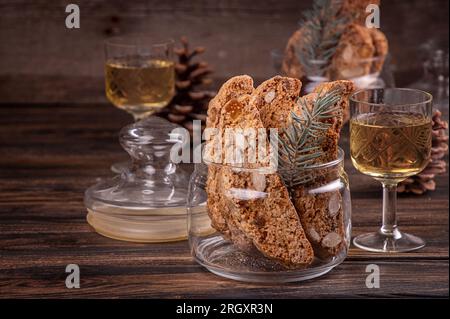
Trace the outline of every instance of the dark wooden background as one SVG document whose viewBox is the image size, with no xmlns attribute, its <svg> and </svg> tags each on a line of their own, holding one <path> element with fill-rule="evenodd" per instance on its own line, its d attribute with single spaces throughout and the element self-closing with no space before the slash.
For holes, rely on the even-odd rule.
<svg viewBox="0 0 450 319">
<path fill-rule="evenodd" d="M 111 36 L 137 32 L 151 35 L 177 38 L 182 35 L 188 36 L 193 44 L 206 46 L 205 58 L 216 70 L 215 77 L 219 80 L 238 74 L 247 73 L 258 79 L 263 79 L 275 74 L 269 52 L 273 49 L 282 49 L 290 36 L 297 27 L 302 10 L 311 6 L 312 0 L 238 0 L 196 1 L 174 0 L 170 1 L 144 0 L 127 1 L 119 0 L 79 0 L 73 2 L 79 5 L 81 13 L 81 28 L 68 30 L 65 26 L 65 6 L 71 1 L 53 0 L 0 0 L 0 102 L 84 102 L 105 101 L 103 89 L 103 41 Z M 432 40 L 444 47 L 448 47 L 448 30 L 449 0 L 383 0 L 381 8 L 381 27 L 389 39 L 398 85 L 403 86 L 416 80 L 421 70 L 420 47 Z"/>
<path fill-rule="evenodd" d="M 129 115 L 111 106 L 104 97 L 103 78 L 103 40 L 112 35 L 138 32 L 175 37 L 185 34 L 196 44 L 208 47 L 205 57 L 215 69 L 216 84 L 232 74 L 248 73 L 260 80 L 274 74 L 269 50 L 283 47 L 288 37 L 296 29 L 301 10 L 310 6 L 311 1 L 292 0 L 268 1 L 170 1 L 78 0 L 81 11 L 81 30 L 67 30 L 64 23 L 66 2 L 59 0 L 0 0 L 0 298 L 17 297 L 104 297 L 143 297 L 196 298 L 205 297 L 253 298 L 428 297 L 449 297 L 448 269 L 448 173 L 437 178 L 438 190 L 421 196 L 401 195 L 398 202 L 400 224 L 403 230 L 422 236 L 428 245 L 418 252 L 390 255 L 368 253 L 352 246 L 345 262 L 324 277 L 301 283 L 278 285 L 263 285 L 240 283 L 218 277 L 206 271 L 191 259 L 186 241 L 169 244 L 136 244 L 117 241 L 100 236 L 88 226 L 83 201 L 83 191 L 100 177 L 108 176 L 110 164 L 127 158 L 117 142 L 117 131 L 132 120 Z M 416 80 L 420 73 L 420 47 L 432 39 L 448 47 L 448 0 L 385 0 L 382 6 L 381 27 L 389 36 L 398 85 L 405 85 Z M 357 172 L 347 158 L 346 165 L 352 190 L 353 236 L 376 228 L 380 224 L 381 188 L 377 182 Z M 65 266 L 70 263 L 79 264 L 81 269 L 81 289 L 67 289 L 64 284 Z M 365 267 L 373 262 L 381 268 L 381 289 L 365 288 Z M 348 132 L 344 132 L 341 140 L 343 148 L 348 149 Z"/>
</svg>

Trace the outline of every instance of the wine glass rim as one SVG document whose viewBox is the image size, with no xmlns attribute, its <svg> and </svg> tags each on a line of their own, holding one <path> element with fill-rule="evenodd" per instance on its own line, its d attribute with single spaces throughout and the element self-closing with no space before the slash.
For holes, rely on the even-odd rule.
<svg viewBox="0 0 450 319">
<path fill-rule="evenodd" d="M 136 47 L 143 44 L 132 43 L 132 40 L 140 39 L 144 39 L 155 40 L 154 36 L 143 34 L 138 33 L 134 34 L 114 36 L 109 38 L 104 41 L 105 46 L 129 47 Z M 155 42 L 150 41 L 144 44 L 145 45 L 154 47 L 161 46 L 174 45 L 175 41 L 171 38 L 155 38 L 158 40 Z"/>
<path fill-rule="evenodd" d="M 375 106 L 383 106 L 404 107 L 411 107 L 431 103 L 434 97 L 429 93 L 425 91 L 417 89 L 409 88 L 376 88 L 374 89 L 361 89 L 356 91 L 350 95 L 349 100 L 355 103 L 368 105 Z M 377 103 L 365 101 L 355 98 L 360 93 L 365 91 L 368 92 L 376 90 L 394 91 L 413 92 L 420 93 L 427 98 L 423 101 L 410 103 Z"/>
</svg>

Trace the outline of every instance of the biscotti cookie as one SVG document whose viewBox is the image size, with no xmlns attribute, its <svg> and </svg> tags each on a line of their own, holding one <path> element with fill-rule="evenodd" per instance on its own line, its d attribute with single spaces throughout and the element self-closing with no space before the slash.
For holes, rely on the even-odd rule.
<svg viewBox="0 0 450 319">
<path fill-rule="evenodd" d="M 287 43 L 284 53 L 284 57 L 282 63 L 282 72 L 290 77 L 301 79 L 306 75 L 300 62 L 298 57 L 299 53 L 303 46 L 303 28 L 300 28 L 292 34 Z"/>
<path fill-rule="evenodd" d="M 325 161 L 330 161 L 337 158 L 337 150 L 338 142 L 343 123 L 346 123 L 350 117 L 350 111 L 349 98 L 356 88 L 353 82 L 348 80 L 337 80 L 339 81 L 325 82 L 316 86 L 313 92 L 319 94 L 325 94 L 331 91 L 338 90 L 340 93 L 340 98 L 336 105 L 339 111 L 336 116 L 324 121 L 331 124 L 331 126 L 327 132 L 328 137 L 326 139 L 323 149 L 327 154 Z"/>
<path fill-rule="evenodd" d="M 322 120 L 322 122 L 329 124 L 329 128 L 322 133 L 322 135 L 316 137 L 323 140 L 321 147 L 324 155 L 320 157 L 320 162 L 328 162 L 337 158 L 338 152 L 338 142 L 342 126 L 345 118 L 349 116 L 349 95 L 356 89 L 352 81 L 344 80 L 339 80 L 337 81 L 320 83 L 312 93 L 302 96 L 292 109 L 293 112 L 299 115 L 303 113 L 301 106 L 304 103 L 308 108 L 311 111 L 318 97 L 323 96 L 332 91 L 336 91 L 340 96 L 336 103 L 329 108 L 336 108 L 337 110 L 336 114 L 332 117 Z M 291 118 L 289 117 L 286 123 L 279 123 L 279 128 L 281 129 L 291 124 Z"/>
<path fill-rule="evenodd" d="M 222 108 L 226 103 L 232 99 L 238 98 L 243 95 L 247 94 L 251 94 L 254 90 L 253 84 L 253 80 L 250 76 L 246 75 L 239 75 L 231 78 L 224 83 L 219 90 L 216 96 L 209 102 L 207 114 L 206 127 L 209 128 L 213 128 L 217 127 L 218 123 L 218 116 L 220 113 Z"/>
<path fill-rule="evenodd" d="M 371 73 L 377 72 L 381 71 L 384 64 L 385 59 L 388 52 L 388 41 L 386 37 L 383 32 L 375 28 L 370 28 L 369 31 L 372 38 L 372 41 L 375 48 L 375 52 L 374 57 L 378 58 L 372 63 Z"/>
<path fill-rule="evenodd" d="M 316 194 L 309 191 L 311 189 L 316 189 L 321 186 L 331 183 L 332 180 L 323 179 L 323 185 L 318 184 L 319 177 L 317 178 L 314 185 L 308 185 L 296 187 L 293 193 L 293 202 L 309 241 L 312 244 L 315 255 L 323 259 L 338 255 L 348 244 L 345 234 L 345 218 L 343 209 L 340 204 L 342 199 L 339 190 L 330 190 L 326 192 Z"/>
<path fill-rule="evenodd" d="M 372 41 L 372 37 L 368 28 L 357 24 L 350 24 L 341 37 L 335 53 L 332 58 L 329 73 L 329 78 L 336 79 L 348 79 L 363 76 L 370 73 L 372 63 L 371 58 L 374 56 L 375 48 Z"/>
<path fill-rule="evenodd" d="M 207 120 L 206 123 L 208 129 L 218 129 L 219 116 L 223 106 L 231 100 L 237 98 L 237 99 L 242 98 L 253 92 L 253 80 L 250 76 L 244 75 L 236 76 L 231 78 L 223 84 L 218 93 L 209 103 Z M 208 196 L 207 203 L 209 216 L 211 220 L 212 227 L 221 232 L 226 236 L 230 237 L 228 226 L 222 215 L 223 208 L 221 177 L 220 166 L 210 165 L 208 167 L 208 175 L 206 187 L 206 191 Z M 214 154 L 214 148 L 212 148 L 210 153 L 206 155 L 207 158 L 212 159 L 219 154 Z M 219 137 L 216 132 L 215 138 Z"/>
<path fill-rule="evenodd" d="M 262 123 L 266 129 L 273 128 L 281 129 L 285 128 L 281 124 L 286 123 L 295 104 L 299 96 L 302 84 L 300 80 L 294 78 L 278 76 L 275 76 L 259 85 L 251 96 L 250 103 L 259 111 Z"/>
<path fill-rule="evenodd" d="M 236 227 L 250 239 L 255 247 L 265 256 L 276 260 L 288 267 L 297 267 L 310 264 L 313 259 L 313 250 L 303 230 L 300 220 L 290 199 L 289 194 L 280 177 L 275 172 L 268 170 L 255 171 L 255 170 L 248 171 L 231 167 L 222 166 L 222 183 L 228 210 L 225 211 L 224 216 L 228 223 Z M 220 118 L 220 128 L 264 128 L 257 109 L 250 103 L 246 105 L 235 100 L 224 105 Z M 267 168 L 267 162 L 265 158 L 250 166 L 254 169 L 258 164 L 262 168 Z"/>
<path fill-rule="evenodd" d="M 315 254 L 322 258 L 326 258 L 335 256 L 341 252 L 347 245 L 345 236 L 344 210 L 340 207 L 341 197 L 340 191 L 331 189 L 326 192 L 318 193 L 308 191 L 326 185 L 339 178 L 340 173 L 338 168 L 333 167 L 331 168 L 324 168 L 320 171 L 320 175 L 315 176 L 313 181 L 306 185 L 302 185 L 295 187 L 292 191 L 293 202 L 309 240 L 313 246 Z M 328 82 L 322 84 L 315 88 L 315 92 L 302 97 L 301 99 L 311 111 L 318 97 L 326 94 L 332 91 L 339 92 L 340 98 L 331 108 L 337 107 L 338 111 L 335 116 L 324 120 L 330 125 L 322 137 L 322 143 L 321 147 L 324 154 L 320 158 L 320 163 L 329 162 L 338 159 L 338 141 L 343 122 L 343 115 L 348 106 L 348 97 L 354 90 L 354 86 L 351 81 L 341 80 L 340 81 Z M 295 110 L 296 113 L 302 112 L 298 107 Z"/>
<path fill-rule="evenodd" d="M 338 178 L 339 174 L 336 170 L 329 172 L 325 169 L 320 175 L 314 177 L 314 181 L 308 184 L 295 187 L 290 191 L 297 212 L 308 239 L 313 246 L 315 254 L 322 258 L 326 258 L 337 255 L 345 248 L 347 243 L 344 236 L 345 230 L 343 211 L 341 207 L 336 207 L 341 201 L 339 190 L 326 192 L 322 194 L 309 193 L 309 190 L 326 184 Z M 315 138 L 321 139 L 321 146 L 323 154 L 319 159 L 319 163 L 329 162 L 338 158 L 338 142 L 344 115 L 349 113 L 348 97 L 355 90 L 353 82 L 345 80 L 330 82 L 325 82 L 316 87 L 314 92 L 299 98 L 299 102 L 304 104 L 310 112 L 318 98 L 334 91 L 340 96 L 335 104 L 328 106 L 337 109 L 335 116 L 322 120 L 329 124 L 329 128 Z M 293 121 L 289 116 L 286 122 L 270 122 L 270 126 L 278 125 L 281 131 Z M 279 105 L 265 105 L 265 112 L 269 114 L 276 111 Z M 299 116 L 303 111 L 300 104 L 296 103 L 292 109 Z M 308 142 L 313 143 L 312 136 Z"/>
</svg>

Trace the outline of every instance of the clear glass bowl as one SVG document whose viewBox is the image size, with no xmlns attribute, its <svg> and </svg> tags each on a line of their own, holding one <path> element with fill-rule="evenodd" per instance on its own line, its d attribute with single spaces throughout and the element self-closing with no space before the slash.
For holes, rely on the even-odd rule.
<svg viewBox="0 0 450 319">
<path fill-rule="evenodd" d="M 297 187 L 294 192 L 290 192 L 291 202 L 295 203 L 296 212 L 314 252 L 314 256 L 310 264 L 284 266 L 284 263 L 268 257 L 256 246 L 251 233 L 246 232 L 245 222 L 253 223 L 240 211 L 243 223 L 237 223 L 233 232 L 240 231 L 247 237 L 245 242 L 238 240 L 239 236 L 234 236 L 232 241 L 229 233 L 216 231 L 213 227 L 205 232 L 205 218 L 209 218 L 212 225 L 218 225 L 211 219 L 217 220 L 217 215 L 212 215 L 214 203 L 222 203 L 223 216 L 236 215 L 233 204 L 238 203 L 243 206 L 252 206 L 254 216 L 267 216 L 267 211 L 259 211 L 254 207 L 266 207 L 263 201 L 271 199 L 277 191 L 268 187 L 276 171 L 266 171 L 259 169 L 245 169 L 227 166 L 227 171 L 231 170 L 234 177 L 242 177 L 242 188 L 228 188 L 227 183 L 222 183 L 215 194 L 206 186 L 214 177 L 223 180 L 219 173 L 213 175 L 213 171 L 223 169 L 224 165 L 200 163 L 196 165 L 190 181 L 187 204 L 189 245 L 195 260 L 210 271 L 221 276 L 241 281 L 278 283 L 306 280 L 323 275 L 342 262 L 347 256 L 351 233 L 351 203 L 348 179 L 343 167 L 344 153 L 340 148 L 338 160 L 327 163 L 308 167 L 302 174 L 308 173 L 312 178 L 309 182 Z M 256 217 L 253 224 L 262 229 L 267 225 Z M 207 196 L 211 196 L 209 203 Z"/>
</svg>

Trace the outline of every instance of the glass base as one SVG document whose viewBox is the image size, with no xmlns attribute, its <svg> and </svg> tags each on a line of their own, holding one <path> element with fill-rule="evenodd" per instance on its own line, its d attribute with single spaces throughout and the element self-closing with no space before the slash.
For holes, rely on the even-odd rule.
<svg viewBox="0 0 450 319">
<path fill-rule="evenodd" d="M 110 238 L 124 241 L 148 243 L 162 243 L 187 240 L 187 234 L 185 206 L 156 209 L 118 208 L 105 213 L 105 207 L 100 211 L 93 210 L 88 208 L 87 220 L 97 233 Z M 199 211 L 196 216 L 198 224 L 198 231 L 206 236 L 216 231 L 211 228 L 209 217 L 205 211 Z"/>
<path fill-rule="evenodd" d="M 325 275 L 344 260 L 348 250 L 343 250 L 340 254 L 328 260 L 322 260 L 316 257 L 311 265 L 298 269 L 289 270 L 256 252 L 245 252 L 239 249 L 232 243 L 226 240 L 220 235 L 213 235 L 201 240 L 194 252 L 194 259 L 201 265 L 214 274 L 230 279 L 247 282 L 268 283 L 276 283 L 297 282 L 307 280 Z"/>
<path fill-rule="evenodd" d="M 104 214 L 92 211 L 88 209 L 87 221 L 94 229 L 98 233 L 106 237 L 118 240 L 134 242 L 151 243 L 162 243 L 180 241 L 187 239 L 187 233 L 182 222 L 186 222 L 181 218 L 172 218 L 161 216 L 155 218 L 143 216 L 137 221 L 129 217 L 127 220 L 126 216 L 114 217 Z"/>
<path fill-rule="evenodd" d="M 131 161 L 126 161 L 122 162 L 118 162 L 111 165 L 111 168 L 110 168 L 113 173 L 120 174 L 129 168 L 131 164 Z"/>
<path fill-rule="evenodd" d="M 410 251 L 417 250 L 425 246 L 425 241 L 418 237 L 410 234 L 401 232 L 396 228 L 392 234 L 384 234 L 380 231 L 378 232 L 362 234 L 354 238 L 353 242 L 355 246 L 364 250 L 375 252 L 388 253 L 395 253 L 406 252 Z"/>
</svg>

